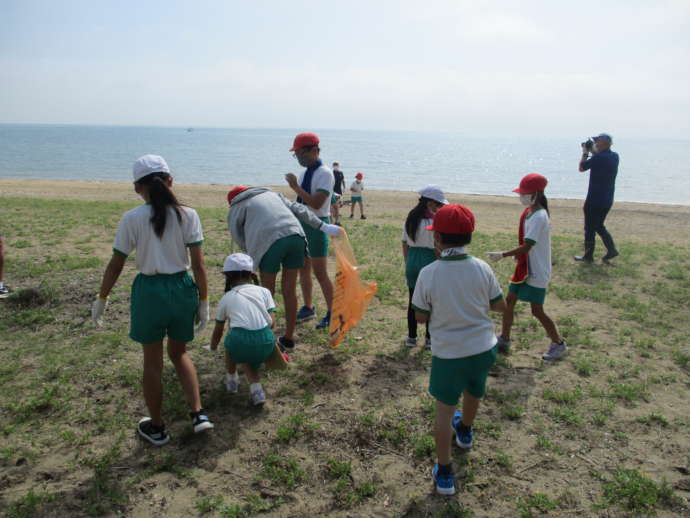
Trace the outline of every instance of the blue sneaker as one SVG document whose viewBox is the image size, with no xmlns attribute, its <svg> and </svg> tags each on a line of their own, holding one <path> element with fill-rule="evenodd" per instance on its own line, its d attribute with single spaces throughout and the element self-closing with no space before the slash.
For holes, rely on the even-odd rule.
<svg viewBox="0 0 690 518">
<path fill-rule="evenodd" d="M 310 308 L 306 306 L 302 306 L 297 314 L 297 321 L 306 321 L 314 318 L 315 314 L 315 307 Z"/>
<path fill-rule="evenodd" d="M 452 427 L 456 437 L 456 443 L 460 448 L 467 449 L 471 449 L 473 442 L 473 432 L 471 428 L 465 433 L 461 432 L 460 424 L 462 419 L 462 415 L 463 415 L 461 411 L 456 410 L 452 419 Z"/>
<path fill-rule="evenodd" d="M 449 496 L 455 494 L 455 476 L 453 473 L 449 473 L 439 474 L 439 466 L 437 463 L 432 470 L 432 477 L 434 481 L 436 486 L 436 490 L 438 494 Z"/>
<path fill-rule="evenodd" d="M 322 320 L 316 325 L 316 329 L 325 329 L 329 328 L 330 324 L 331 313 L 332 312 L 328 311 Z"/>
</svg>

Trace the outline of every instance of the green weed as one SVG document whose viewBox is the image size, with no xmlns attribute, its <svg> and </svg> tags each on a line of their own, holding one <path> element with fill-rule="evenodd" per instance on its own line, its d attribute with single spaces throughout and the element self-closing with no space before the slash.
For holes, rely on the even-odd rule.
<svg viewBox="0 0 690 518">
<path fill-rule="evenodd" d="M 655 514 L 654 509 L 658 507 L 672 507 L 678 500 L 669 485 L 664 481 L 659 484 L 642 474 L 638 470 L 618 469 L 614 474 L 612 479 L 604 483 L 604 502 L 609 505 L 617 505 L 636 514 L 648 515 Z"/>
<path fill-rule="evenodd" d="M 263 461 L 263 467 L 260 475 L 266 478 L 277 484 L 285 487 L 289 489 L 293 489 L 305 478 L 305 473 L 300 467 L 297 461 L 293 458 L 280 455 L 272 454 L 265 457 Z"/>
</svg>

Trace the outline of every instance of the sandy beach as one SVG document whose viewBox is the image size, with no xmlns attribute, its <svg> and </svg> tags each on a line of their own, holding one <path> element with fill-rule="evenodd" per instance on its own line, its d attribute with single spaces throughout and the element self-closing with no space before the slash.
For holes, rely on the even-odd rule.
<svg viewBox="0 0 690 518">
<path fill-rule="evenodd" d="M 613 236 L 633 241 L 690 244 L 690 205 L 675 205 L 616 202 L 606 222 Z M 140 202 L 140 198 L 135 194 L 131 183 L 119 182 L 0 179 L 0 196 L 41 198 Z M 473 210 L 477 217 L 477 232 L 514 232 L 520 208 L 517 196 L 496 196 L 446 193 L 451 202 L 465 204 Z M 366 213 L 375 221 L 402 224 L 399 214 L 413 207 L 417 194 L 409 191 L 383 190 L 370 190 L 365 192 Z M 175 184 L 175 190 L 182 201 L 194 207 L 213 207 L 226 206 L 225 195 L 234 184 Z M 582 231 L 582 201 L 569 199 L 551 199 L 553 234 L 570 235 L 580 235 Z M 286 186 L 273 186 L 279 191 L 290 197 L 295 195 Z"/>
</svg>

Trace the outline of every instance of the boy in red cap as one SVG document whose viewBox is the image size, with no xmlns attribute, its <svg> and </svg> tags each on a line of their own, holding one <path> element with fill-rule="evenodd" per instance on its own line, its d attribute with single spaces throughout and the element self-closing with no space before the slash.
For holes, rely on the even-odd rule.
<svg viewBox="0 0 690 518">
<path fill-rule="evenodd" d="M 488 252 L 489 259 L 496 261 L 509 256 L 516 256 L 516 269 L 509 286 L 509 293 L 507 297 L 507 309 L 504 314 L 501 333 L 498 337 L 498 347 L 501 352 L 508 353 L 511 342 L 510 333 L 514 316 L 514 308 L 518 300 L 530 302 L 532 313 L 541 323 L 552 342 L 548 351 L 541 357 L 546 361 L 555 361 L 567 354 L 567 345 L 559 333 L 555 323 L 543 310 L 547 287 L 551 276 L 551 250 L 548 202 L 544 192 L 548 181 L 544 176 L 533 173 L 523 177 L 518 188 L 513 191 L 519 194 L 521 203 L 526 207 L 520 218 L 518 234 L 519 246 L 509 251 L 495 252 Z"/>
<path fill-rule="evenodd" d="M 360 219 L 366 219 L 363 210 L 363 199 L 362 192 L 364 188 L 363 180 L 364 176 L 360 171 L 355 176 L 355 181 L 351 185 L 350 189 L 351 193 L 351 210 L 350 219 L 354 218 L 355 206 L 357 204 L 359 204 L 360 212 Z"/>
<path fill-rule="evenodd" d="M 451 463 L 451 439 L 455 432 L 457 445 L 464 449 L 471 448 L 473 436 L 472 425 L 485 390 L 488 373 L 496 358 L 496 339 L 494 325 L 489 315 L 490 310 L 502 312 L 506 309 L 503 294 L 491 268 L 483 261 L 468 255 L 463 247 L 470 243 L 475 224 L 474 215 L 466 206 L 450 204 L 439 209 L 427 230 L 433 230 L 436 246 L 441 251 L 439 259 L 423 268 L 419 274 L 412 299 L 412 305 L 419 323 L 428 323 L 431 337 L 432 364 L 428 391 L 436 400 L 435 437 L 437 460 L 432 472 L 437 492 L 443 495 L 455 494 L 454 479 Z M 461 395 L 463 400 L 462 412 L 455 410 Z"/>
</svg>

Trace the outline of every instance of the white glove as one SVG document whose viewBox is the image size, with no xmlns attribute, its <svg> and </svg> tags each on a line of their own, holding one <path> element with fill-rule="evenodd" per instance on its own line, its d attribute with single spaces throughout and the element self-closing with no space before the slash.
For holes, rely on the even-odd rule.
<svg viewBox="0 0 690 518">
<path fill-rule="evenodd" d="M 92 320 L 96 326 L 101 327 L 103 323 L 103 319 L 102 317 L 108 303 L 108 299 L 103 299 L 97 294 L 96 298 L 92 304 L 91 311 Z"/>
<path fill-rule="evenodd" d="M 206 326 L 209 320 L 209 300 L 203 300 L 199 302 L 196 319 L 197 324 L 198 324 L 195 330 L 195 334 L 198 334 L 202 332 Z"/>
<path fill-rule="evenodd" d="M 502 252 L 498 251 L 500 252 L 488 252 L 487 255 L 489 259 L 493 262 L 497 262 L 499 261 L 504 257 Z"/>
<path fill-rule="evenodd" d="M 203 349 L 210 352 L 211 351 L 213 350 L 211 345 L 210 344 L 208 345 L 202 346 L 202 350 Z"/>
<path fill-rule="evenodd" d="M 342 235 L 343 231 L 342 227 L 333 224 L 323 223 L 320 228 L 321 231 L 332 237 L 338 237 Z"/>
</svg>

